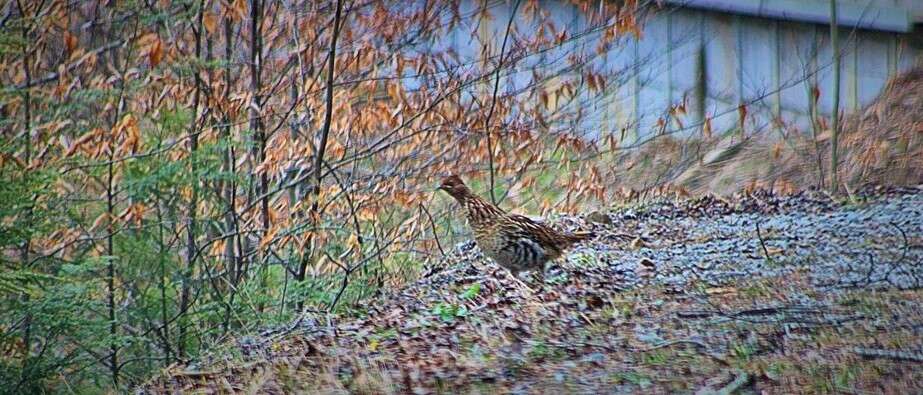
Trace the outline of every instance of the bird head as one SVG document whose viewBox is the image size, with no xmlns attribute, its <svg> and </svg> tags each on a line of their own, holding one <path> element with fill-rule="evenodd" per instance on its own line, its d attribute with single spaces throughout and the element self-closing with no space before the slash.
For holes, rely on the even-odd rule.
<svg viewBox="0 0 923 395">
<path fill-rule="evenodd" d="M 470 190 L 457 175 L 452 175 L 444 178 L 438 189 L 445 191 L 461 203 L 470 193 Z"/>
</svg>

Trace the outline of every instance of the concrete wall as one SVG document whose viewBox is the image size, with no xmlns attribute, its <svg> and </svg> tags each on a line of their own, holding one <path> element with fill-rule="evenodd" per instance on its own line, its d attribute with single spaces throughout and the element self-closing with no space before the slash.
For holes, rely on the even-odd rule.
<svg viewBox="0 0 923 395">
<path fill-rule="evenodd" d="M 686 101 L 687 113 L 669 124 L 667 130 L 678 133 L 700 133 L 703 116 L 709 118 L 715 133 L 735 128 L 739 123 L 738 105 L 744 103 L 748 109 L 745 131 L 754 132 L 774 128 L 771 119 L 778 118 L 807 132 L 810 89 L 816 84 L 820 91 L 819 112 L 829 117 L 831 109 L 831 51 L 828 25 L 732 13 L 683 5 L 668 5 L 645 20 L 641 40 L 628 39 L 592 62 L 593 66 L 612 73 L 606 92 L 600 95 L 586 93 L 577 104 L 587 115 L 574 133 L 591 137 L 619 131 L 627 132 L 628 144 L 660 130 L 657 124 L 671 106 Z M 921 51 L 913 33 L 864 29 L 840 25 L 842 48 L 841 107 L 847 111 L 866 105 L 875 98 L 891 75 L 912 65 Z M 494 2 L 490 9 L 491 19 L 479 26 L 476 38 L 464 26 L 454 33 L 451 40 L 463 58 L 478 57 L 478 39 L 493 40 L 495 49 L 500 47 L 511 7 L 509 1 Z M 512 90 L 526 79 L 521 75 L 535 65 L 560 66 L 570 51 L 594 48 L 596 36 L 591 35 L 560 48 L 526 60 L 513 75 L 505 80 L 504 89 Z M 895 7 L 904 7 L 911 29 L 917 19 L 923 18 L 923 0 L 883 0 L 874 4 L 888 9 L 879 13 L 867 1 L 844 0 L 844 7 L 849 3 L 865 5 L 865 15 L 895 15 Z M 586 29 L 585 17 L 567 1 L 541 2 L 557 24 L 567 26 L 571 33 Z M 517 16 L 516 27 L 522 35 L 534 30 L 536 21 Z M 461 9 L 473 10 L 483 2 L 467 2 Z"/>
</svg>

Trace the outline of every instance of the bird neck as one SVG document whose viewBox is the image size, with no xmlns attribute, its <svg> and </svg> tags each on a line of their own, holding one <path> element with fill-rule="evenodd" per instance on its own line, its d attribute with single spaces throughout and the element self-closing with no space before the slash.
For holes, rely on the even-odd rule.
<svg viewBox="0 0 923 395">
<path fill-rule="evenodd" d="M 464 199 L 463 204 L 466 208 L 468 220 L 472 226 L 476 226 L 493 222 L 498 218 L 504 215 L 504 211 L 495 205 L 475 195 L 471 194 Z"/>
</svg>

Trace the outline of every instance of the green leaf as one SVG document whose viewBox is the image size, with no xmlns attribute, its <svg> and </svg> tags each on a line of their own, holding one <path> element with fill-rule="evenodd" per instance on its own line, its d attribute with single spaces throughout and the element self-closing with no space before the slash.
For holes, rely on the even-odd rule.
<svg viewBox="0 0 923 395">
<path fill-rule="evenodd" d="M 481 287 L 480 283 L 475 283 L 468 287 L 460 296 L 463 299 L 472 299 L 476 297 L 479 293 L 481 289 Z"/>
</svg>

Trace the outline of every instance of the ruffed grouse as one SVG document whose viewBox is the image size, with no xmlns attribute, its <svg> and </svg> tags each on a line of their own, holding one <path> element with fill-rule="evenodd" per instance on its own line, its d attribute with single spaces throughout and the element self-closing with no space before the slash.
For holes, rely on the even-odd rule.
<svg viewBox="0 0 923 395">
<path fill-rule="evenodd" d="M 541 280 L 545 263 L 558 257 L 569 247 L 592 236 L 590 232 L 580 232 L 572 234 L 561 233 L 544 224 L 536 222 L 524 216 L 508 213 L 474 194 L 458 176 L 453 175 L 444 179 L 439 188 L 446 192 L 459 202 L 466 211 L 469 224 L 473 230 L 476 243 L 483 252 L 501 266 L 508 270 L 515 276 L 524 271 L 533 271 Z"/>
</svg>

